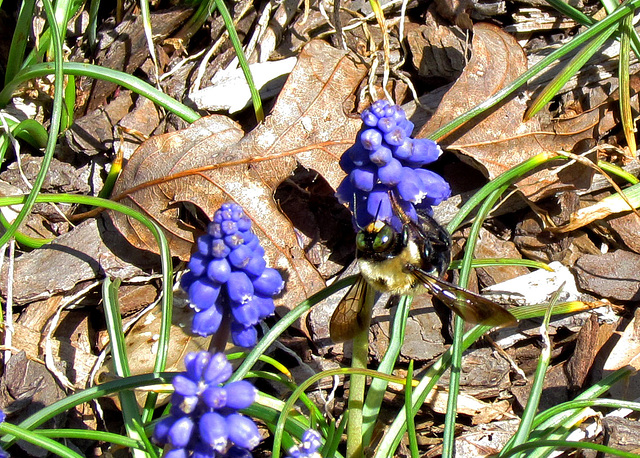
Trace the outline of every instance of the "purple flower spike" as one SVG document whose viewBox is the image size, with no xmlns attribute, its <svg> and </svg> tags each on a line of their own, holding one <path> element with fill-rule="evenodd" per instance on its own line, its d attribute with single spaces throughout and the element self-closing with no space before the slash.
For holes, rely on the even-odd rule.
<svg viewBox="0 0 640 458">
<path fill-rule="evenodd" d="M 253 251 L 245 245 L 241 245 L 236 248 L 232 250 L 228 257 L 229 262 L 234 268 L 241 269 L 247 265 L 251 259 Z"/>
<path fill-rule="evenodd" d="M 225 257 L 221 259 L 215 259 L 211 260 L 208 264 L 206 273 L 208 278 L 214 282 L 220 284 L 226 283 L 229 279 L 231 272 L 231 267 L 229 263 Z"/>
<path fill-rule="evenodd" d="M 205 369 L 210 363 L 211 358 L 211 354 L 207 352 L 194 352 L 186 355 L 184 361 L 185 366 L 187 374 L 186 375 L 189 379 L 193 380 L 197 380 L 201 378 Z"/>
<path fill-rule="evenodd" d="M 243 304 L 249 302 L 254 293 L 254 288 L 253 284 L 249 278 L 244 272 L 238 271 L 233 271 L 230 275 L 227 285 L 228 295 L 230 300 L 239 304 Z"/>
<path fill-rule="evenodd" d="M 387 164 L 392 160 L 393 156 L 392 151 L 388 147 L 384 146 L 379 146 L 376 150 L 372 151 L 369 157 L 374 164 L 379 167 L 383 166 Z"/>
<path fill-rule="evenodd" d="M 431 206 L 436 205 L 450 196 L 450 189 L 444 180 L 433 172 L 418 168 L 435 161 L 443 153 L 439 146 L 431 140 L 410 138 L 414 127 L 413 123 L 407 120 L 403 110 L 398 105 L 390 105 L 386 100 L 379 100 L 363 111 L 362 118 L 364 126 L 357 138 L 356 144 L 347 150 L 340 162 L 342 168 L 348 175 L 336 189 L 336 196 L 340 202 L 348 205 L 354 213 L 353 218 L 354 225 L 359 229 L 366 226 L 376 218 L 392 223 L 395 227 L 399 225 L 399 218 L 393 214 L 389 196 L 392 193 L 409 218 L 417 220 L 416 208 L 423 212 L 431 213 Z M 368 161 L 364 159 L 363 150 L 369 153 Z M 429 172 L 427 176 L 421 172 Z"/>
<path fill-rule="evenodd" d="M 219 385 L 220 384 L 227 381 L 230 377 L 233 369 L 231 365 L 227 360 L 225 355 L 221 353 L 216 353 L 211 359 L 204 371 L 202 377 L 207 384 Z"/>
<path fill-rule="evenodd" d="M 433 162 L 438 159 L 442 152 L 441 148 L 434 141 L 427 139 L 414 139 L 413 144 L 413 150 L 411 155 L 408 159 L 409 163 L 414 164 L 417 166 L 421 166 Z"/>
<path fill-rule="evenodd" d="M 220 458 L 228 456 L 251 456 L 249 450 L 253 449 L 261 440 L 257 426 L 250 418 L 237 413 L 238 409 L 251 407 L 258 392 L 249 381 L 243 380 L 221 385 L 230 377 L 232 369 L 224 354 L 220 353 L 214 355 L 204 352 L 189 353 L 185 358 L 186 371 L 176 376 L 173 381 L 174 391 L 171 400 L 170 415 L 157 423 L 153 436 L 154 442 L 160 446 L 166 446 L 164 457 L 169 456 L 179 457 Z M 196 394 L 184 395 L 183 391 Z M 227 454 L 233 449 L 233 455 Z"/>
<path fill-rule="evenodd" d="M 354 166 L 361 167 L 366 165 L 370 162 L 369 157 L 369 152 L 359 143 L 354 145 L 345 152 L 346 154 L 342 155 L 349 158 Z"/>
<path fill-rule="evenodd" d="M 218 297 L 220 290 L 220 286 L 215 284 L 206 278 L 201 278 L 194 281 L 189 288 L 189 295 L 192 306 L 198 311 L 207 310 L 213 305 L 214 305 Z"/>
<path fill-rule="evenodd" d="M 260 317 L 260 313 L 257 307 L 255 307 L 251 302 L 245 303 L 247 304 L 233 305 L 231 309 L 233 317 L 236 321 L 245 326 L 252 326 L 258 323 Z"/>
<path fill-rule="evenodd" d="M 396 185 L 400 182 L 403 168 L 399 160 L 392 158 L 389 163 L 383 166 L 378 169 L 378 177 L 381 183 L 386 186 L 391 187 Z"/>
<path fill-rule="evenodd" d="M 235 321 L 240 320 L 240 327 L 247 338 L 232 338 L 236 341 L 250 342 L 254 345 L 258 336 L 254 327 L 249 333 L 244 328 L 256 326 L 258 320 L 272 314 L 274 306 L 271 297 L 282 289 L 284 283 L 279 273 L 272 269 L 267 272 L 271 282 L 266 286 L 264 277 L 266 269 L 265 250 L 260 246 L 260 239 L 251 232 L 251 221 L 238 204 L 226 203 L 215 213 L 206 234 L 196 241 L 198 249 L 189 262 L 190 270 L 181 277 L 181 285 L 189 294 L 189 300 L 192 307 L 196 312 L 193 321 L 192 329 L 195 334 L 205 336 L 215 333 L 219 329 L 223 319 L 230 319 L 232 327 Z M 360 146 L 354 150 L 359 149 L 362 157 L 368 161 L 369 152 Z M 256 292 L 255 282 L 260 285 L 260 291 Z"/>
<path fill-rule="evenodd" d="M 384 139 L 387 144 L 394 146 L 399 146 L 403 144 L 406 138 L 405 131 L 399 127 L 397 127 L 384 135 Z"/>
<path fill-rule="evenodd" d="M 203 401 L 209 408 L 214 409 L 221 409 L 227 405 L 227 389 L 218 386 L 214 386 L 204 390 L 201 397 Z"/>
<path fill-rule="evenodd" d="M 377 217 L 378 220 L 388 220 L 392 214 L 391 202 L 387 190 L 383 187 L 378 185 L 377 189 L 370 193 L 367 205 L 367 212 L 373 217 Z"/>
</svg>

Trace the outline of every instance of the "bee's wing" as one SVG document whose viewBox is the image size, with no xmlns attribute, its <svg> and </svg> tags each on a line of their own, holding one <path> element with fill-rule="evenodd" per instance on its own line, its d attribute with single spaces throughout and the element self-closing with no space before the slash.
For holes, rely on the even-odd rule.
<svg viewBox="0 0 640 458">
<path fill-rule="evenodd" d="M 368 289 L 372 287 L 360 275 L 337 306 L 330 320 L 330 333 L 331 339 L 335 342 L 340 342 L 352 339 L 365 328 L 369 324 L 371 311 L 365 309 L 364 304 Z"/>
<path fill-rule="evenodd" d="M 499 304 L 479 295 L 437 278 L 419 269 L 413 269 L 412 273 L 430 292 L 466 321 L 477 324 L 488 325 L 494 327 L 506 327 L 515 325 L 518 321 L 513 315 Z"/>
</svg>

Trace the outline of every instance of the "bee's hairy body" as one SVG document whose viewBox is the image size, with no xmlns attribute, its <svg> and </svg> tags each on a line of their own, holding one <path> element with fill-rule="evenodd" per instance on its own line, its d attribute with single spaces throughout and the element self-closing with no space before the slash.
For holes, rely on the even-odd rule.
<svg viewBox="0 0 640 458">
<path fill-rule="evenodd" d="M 451 261 L 451 238 L 447 231 L 428 215 L 419 215 L 417 222 L 412 220 L 396 204 L 396 211 L 401 221 L 401 230 L 396 229 L 389 223 L 380 220 L 373 222 L 359 232 L 356 238 L 356 244 L 361 275 L 344 297 L 332 315 L 330 325 L 331 339 L 337 342 L 348 340 L 369 327 L 373 298 L 370 304 L 363 300 L 372 289 L 397 295 L 414 295 L 427 291 L 438 298 L 457 314 L 469 322 L 495 326 L 514 325 L 517 321 L 514 316 L 499 305 L 481 296 L 441 280 Z"/>
<path fill-rule="evenodd" d="M 406 268 L 410 265 L 419 266 L 423 265 L 419 247 L 415 242 L 409 241 L 405 249 L 396 256 L 390 257 L 382 261 L 377 261 L 368 259 L 364 256 L 360 258 L 358 264 L 362 275 L 367 282 L 378 291 L 383 292 L 389 292 L 393 294 L 402 295 L 408 294 L 412 295 L 421 292 L 422 284 Z"/>
<path fill-rule="evenodd" d="M 449 234 L 429 216 L 420 216 L 418 224 L 412 222 L 404 224 L 401 232 L 394 232 L 388 246 L 375 246 L 379 242 L 380 232 L 384 230 L 384 223 L 379 221 L 372 223 L 364 229 L 358 246 L 360 271 L 365 280 L 378 291 L 400 295 L 421 293 L 425 289 L 423 283 L 413 274 L 414 270 L 419 269 L 437 277 L 442 275 L 450 263 L 450 250 L 451 244 Z"/>
</svg>

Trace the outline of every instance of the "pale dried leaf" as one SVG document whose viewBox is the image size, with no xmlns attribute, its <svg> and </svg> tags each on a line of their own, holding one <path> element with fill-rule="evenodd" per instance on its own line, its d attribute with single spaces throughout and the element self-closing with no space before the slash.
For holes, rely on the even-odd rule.
<svg viewBox="0 0 640 458">
<path fill-rule="evenodd" d="M 185 130 L 152 138 L 140 147 L 127 166 L 117 183 L 114 193 L 125 195 L 124 202 L 148 215 L 161 225 L 167 235 L 173 255 L 188 260 L 197 230 L 179 219 L 181 205 L 189 204 L 197 207 L 210 218 L 223 201 L 234 201 L 242 206 L 253 222 L 253 229 L 261 239 L 270 265 L 286 272 L 288 293 L 283 300 L 290 307 L 322 287 L 323 283 L 315 268 L 306 260 L 290 222 L 280 211 L 272 196 L 277 187 L 299 165 L 316 170 L 332 187 L 336 188 L 344 175 L 338 164 L 339 156 L 354 140 L 361 123 L 357 117 L 348 117 L 343 106 L 365 73 L 365 68 L 352 60 L 345 52 L 339 51 L 320 41 L 313 41 L 305 47 L 286 83 L 271 114 L 264 123 L 245 136 L 237 125 L 228 119 L 218 116 L 201 119 Z M 156 251 L 156 242 L 140 223 L 115 213 L 114 220 L 119 230 L 136 246 Z"/>
</svg>

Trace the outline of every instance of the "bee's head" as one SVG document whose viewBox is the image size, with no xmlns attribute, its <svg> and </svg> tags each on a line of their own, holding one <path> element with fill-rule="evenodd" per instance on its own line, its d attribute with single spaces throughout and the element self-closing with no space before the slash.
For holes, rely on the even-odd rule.
<svg viewBox="0 0 640 458">
<path fill-rule="evenodd" d="M 408 230 L 405 228 L 400 232 L 395 229 L 387 222 L 378 220 L 371 223 L 359 232 L 356 237 L 356 248 L 363 257 L 378 260 L 382 260 L 397 255 L 407 243 L 408 237 Z"/>
</svg>

